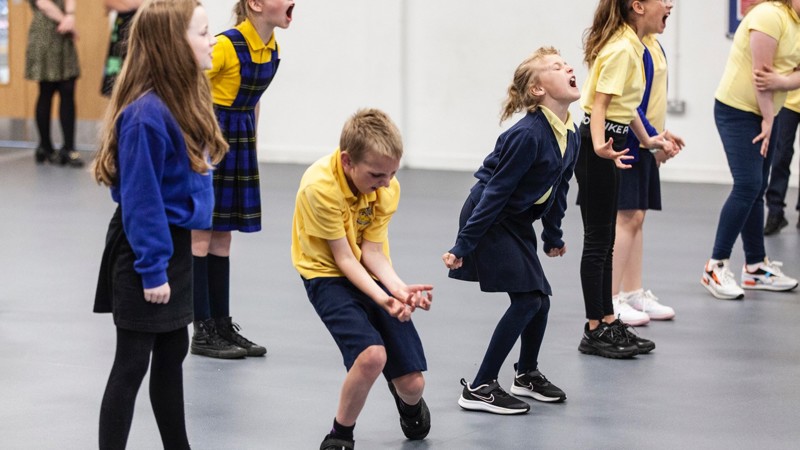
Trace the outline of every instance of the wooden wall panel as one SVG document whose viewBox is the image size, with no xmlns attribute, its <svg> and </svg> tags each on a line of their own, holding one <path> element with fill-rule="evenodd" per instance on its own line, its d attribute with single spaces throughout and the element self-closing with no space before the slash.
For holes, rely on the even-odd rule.
<svg viewBox="0 0 800 450">
<path fill-rule="evenodd" d="M 82 74 L 76 85 L 76 107 L 78 119 L 95 120 L 102 118 L 107 102 L 99 93 L 103 67 L 108 45 L 109 23 L 102 0 L 78 0 L 76 18 L 78 37 L 77 45 Z M 33 14 L 27 0 L 9 0 L 9 47 L 10 83 L 6 85 L 0 84 L 0 118 L 33 119 L 35 102 L 38 91 L 36 83 L 24 79 L 25 50 L 27 41 L 28 29 Z M 53 108 L 57 107 L 56 101 Z"/>
</svg>

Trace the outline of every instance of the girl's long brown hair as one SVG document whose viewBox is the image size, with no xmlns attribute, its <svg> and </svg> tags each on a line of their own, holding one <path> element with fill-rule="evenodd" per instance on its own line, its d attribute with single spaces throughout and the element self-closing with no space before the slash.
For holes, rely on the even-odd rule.
<svg viewBox="0 0 800 450">
<path fill-rule="evenodd" d="M 553 47 L 547 46 L 538 49 L 519 64 L 515 71 L 513 79 L 507 90 L 507 97 L 502 106 L 500 122 L 503 122 L 514 114 L 523 110 L 532 112 L 536 110 L 542 99 L 531 92 L 531 86 L 536 86 L 539 82 L 539 63 L 545 56 L 552 55 L 559 55 L 558 50 Z"/>
<path fill-rule="evenodd" d="M 204 72 L 199 66 L 185 36 L 194 11 L 201 4 L 196 0 L 148 0 L 138 9 L 130 30 L 127 56 L 114 88 L 101 133 L 101 145 L 91 169 L 96 182 L 110 186 L 117 182 L 117 165 L 118 139 L 116 125 L 122 111 L 131 103 L 149 91 L 153 91 L 166 105 L 177 121 L 183 133 L 191 168 L 198 173 L 207 173 L 211 166 L 206 162 L 209 156 L 213 164 L 220 161 L 228 149 L 214 114 L 209 82 Z"/>
<path fill-rule="evenodd" d="M 595 12 L 592 26 L 584 31 L 584 62 L 591 68 L 599 52 L 612 37 L 618 32 L 621 27 L 629 22 L 630 18 L 631 6 L 634 0 L 600 0 Z"/>
</svg>

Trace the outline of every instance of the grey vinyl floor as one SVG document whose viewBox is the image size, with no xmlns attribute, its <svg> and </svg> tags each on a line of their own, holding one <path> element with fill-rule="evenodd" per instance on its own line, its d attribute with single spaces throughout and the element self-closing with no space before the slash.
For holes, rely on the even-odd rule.
<svg viewBox="0 0 800 450">
<path fill-rule="evenodd" d="M 533 403 L 529 414 L 509 418 L 459 409 L 460 378 L 473 378 L 494 326 L 509 302 L 504 295 L 481 293 L 475 284 L 449 280 L 439 257 L 453 242 L 459 210 L 473 178 L 469 172 L 400 170 L 403 199 L 390 231 L 395 268 L 406 281 L 434 284 L 434 308 L 414 315 L 429 360 L 425 397 L 432 411 L 433 428 L 426 441 L 404 441 L 390 395 L 382 381 L 376 384 L 355 429 L 358 449 L 641 449 L 800 449 L 800 293 L 748 292 L 744 301 L 722 301 L 712 298 L 699 284 L 701 269 L 710 253 L 719 209 L 729 190 L 727 186 L 664 183 L 665 211 L 649 213 L 645 228 L 645 286 L 678 311 L 675 320 L 639 327 L 640 334 L 658 343 L 652 355 L 619 361 L 580 354 L 577 349 L 584 320 L 578 272 L 582 244 L 579 210 L 571 206 L 564 224 L 568 252 L 562 259 L 541 258 L 554 291 L 548 329 L 540 358 L 540 369 L 569 395 L 565 404 Z M 114 207 L 107 190 L 95 184 L 86 171 L 34 164 L 31 150 L 0 150 L 0 449 L 87 449 L 96 447 L 99 406 L 114 353 L 114 328 L 110 316 L 92 314 L 91 307 L 106 226 Z M 332 423 L 344 370 L 339 353 L 306 298 L 302 283 L 289 261 L 290 229 L 295 191 L 304 167 L 293 165 L 262 165 L 264 232 L 234 235 L 232 254 L 232 315 L 247 337 L 268 347 L 267 357 L 224 361 L 188 355 L 184 365 L 186 413 L 190 440 L 194 449 L 315 449 Z M 787 212 L 791 225 L 767 241 L 768 253 L 794 275 L 800 275 L 800 245 L 796 211 Z M 160 449 L 158 433 L 144 382 L 138 398 L 129 444 L 130 449 Z M 501 385 L 511 385 L 516 348 L 501 371 Z M 731 263 L 741 266 L 743 255 L 738 243 Z M 788 200 L 793 203 L 798 191 L 791 189 Z"/>
</svg>

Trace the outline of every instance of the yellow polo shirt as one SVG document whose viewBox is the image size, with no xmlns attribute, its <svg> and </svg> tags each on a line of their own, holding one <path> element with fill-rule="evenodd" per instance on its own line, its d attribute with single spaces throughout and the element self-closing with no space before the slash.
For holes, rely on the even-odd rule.
<svg viewBox="0 0 800 450">
<path fill-rule="evenodd" d="M 389 258 L 388 227 L 391 218 L 398 206 L 400 195 L 400 185 L 396 178 L 392 179 L 389 186 L 366 194 L 354 194 L 350 189 L 341 164 L 341 152 L 338 148 L 333 154 L 323 157 L 310 166 L 303 175 L 296 197 L 293 225 L 291 252 L 293 264 L 304 279 L 320 277 L 341 277 L 345 276 L 337 266 L 328 241 L 346 237 L 353 254 L 359 261 L 362 253 L 360 247 L 363 239 L 382 244 L 384 253 Z"/>
<path fill-rule="evenodd" d="M 218 40 L 212 50 L 212 68 L 206 72 L 211 83 L 213 103 L 223 106 L 231 106 L 236 97 L 241 83 L 240 72 L 240 63 L 233 44 L 227 36 L 217 35 Z M 269 63 L 272 59 L 272 52 L 279 49 L 274 33 L 270 37 L 269 41 L 265 44 L 248 18 L 234 28 L 240 31 L 247 42 L 252 61 L 258 64 Z"/>
<path fill-rule="evenodd" d="M 758 106 L 755 88 L 752 81 L 753 64 L 750 43 L 750 31 L 755 30 L 766 34 L 775 39 L 778 43 L 772 66 L 777 73 L 786 75 L 792 72 L 800 63 L 800 18 L 793 9 L 775 2 L 765 2 L 756 5 L 745 16 L 736 30 L 724 73 L 715 95 L 716 99 L 725 104 L 743 111 L 751 112 L 760 116 L 761 112 Z M 775 91 L 773 97 L 775 115 L 781 109 L 787 96 L 787 92 Z"/>
<path fill-rule="evenodd" d="M 574 123 L 572 122 L 571 113 L 568 112 L 566 122 L 562 122 L 552 111 L 545 107 L 540 105 L 539 107 L 543 113 L 555 135 L 562 157 L 565 153 L 566 148 L 568 131 L 567 124 L 574 126 Z M 534 203 L 536 204 L 544 204 L 552 193 L 552 188 L 551 186 L 541 198 Z"/>
<path fill-rule="evenodd" d="M 800 113 L 800 89 L 788 92 L 786 100 L 784 104 L 784 107 L 789 109 L 795 112 Z"/>
<path fill-rule="evenodd" d="M 606 115 L 607 120 L 627 125 L 633 121 L 636 115 L 636 111 L 643 97 L 645 85 L 644 69 L 642 60 L 644 51 L 644 46 L 633 29 L 626 24 L 615 34 L 601 50 L 589 71 L 589 75 L 582 88 L 581 108 L 590 115 L 596 92 L 608 94 L 613 96 Z"/>
<path fill-rule="evenodd" d="M 655 35 L 649 35 L 644 37 L 642 41 L 647 48 L 652 58 L 654 71 L 648 106 L 645 116 L 652 126 L 661 133 L 665 127 L 667 107 L 667 80 L 668 74 L 666 57 L 662 49 L 657 40 Z"/>
</svg>

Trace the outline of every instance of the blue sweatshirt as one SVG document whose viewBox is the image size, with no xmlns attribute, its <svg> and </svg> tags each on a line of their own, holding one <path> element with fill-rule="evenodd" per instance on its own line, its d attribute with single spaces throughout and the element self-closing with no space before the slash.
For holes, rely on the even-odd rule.
<svg viewBox="0 0 800 450">
<path fill-rule="evenodd" d="M 173 253 L 170 225 L 191 229 L 208 229 L 211 225 L 211 217 L 214 201 L 211 172 L 204 175 L 194 172 L 191 168 L 182 132 L 172 113 L 158 96 L 149 92 L 128 105 L 122 112 L 116 125 L 118 140 L 118 153 L 117 157 L 118 181 L 111 189 L 112 199 L 120 205 L 125 234 L 136 256 L 134 268 L 142 277 L 144 289 L 161 286 L 168 281 L 166 271 L 169 260 Z"/>
</svg>

